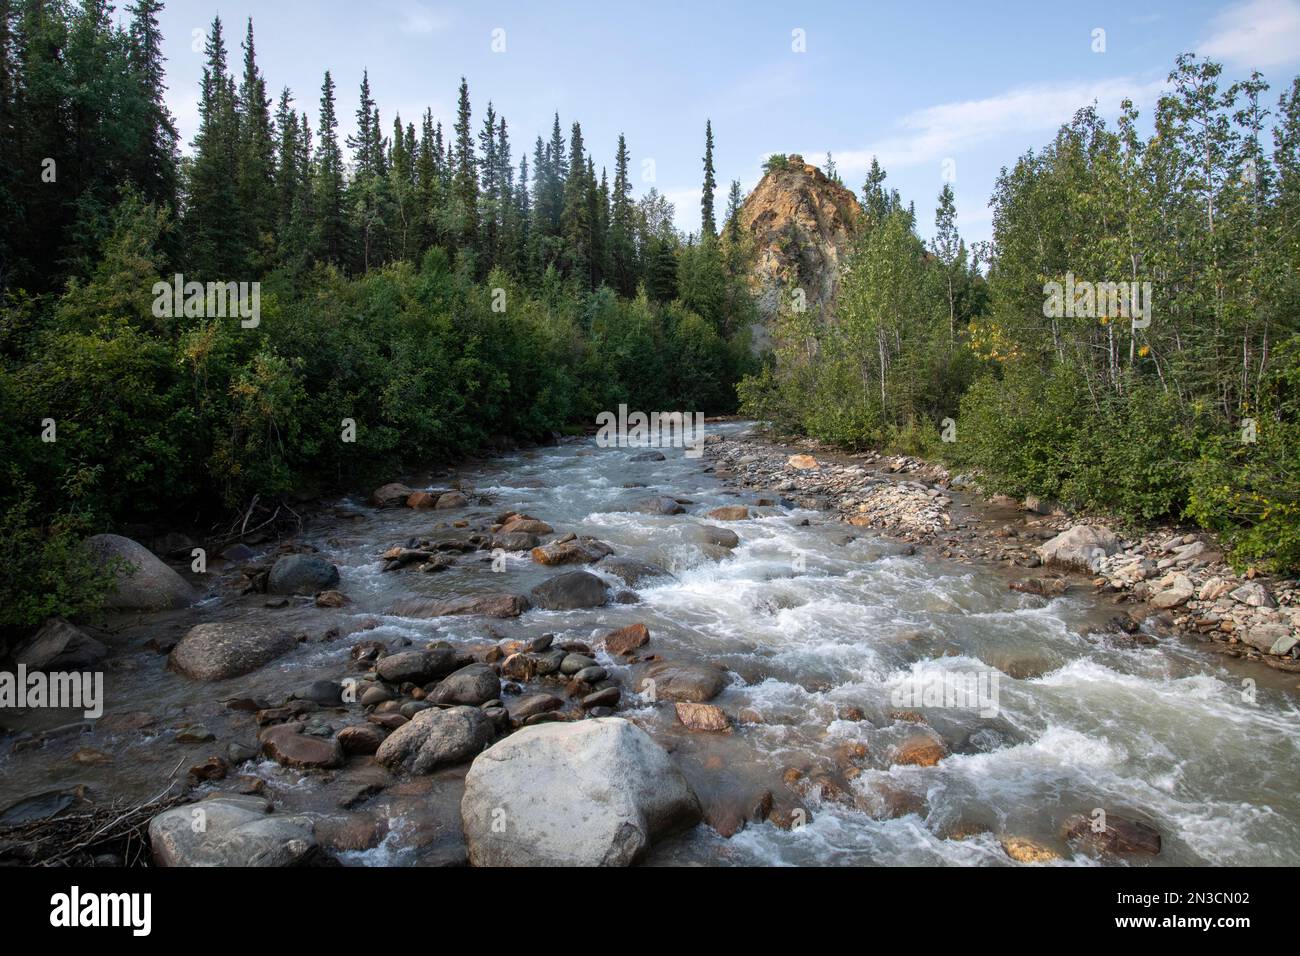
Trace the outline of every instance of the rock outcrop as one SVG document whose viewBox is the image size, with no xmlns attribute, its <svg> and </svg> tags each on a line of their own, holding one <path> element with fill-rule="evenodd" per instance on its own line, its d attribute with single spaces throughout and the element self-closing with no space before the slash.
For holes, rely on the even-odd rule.
<svg viewBox="0 0 1300 956">
<path fill-rule="evenodd" d="M 783 290 L 802 289 L 809 311 L 825 308 L 833 301 L 839 288 L 840 274 L 861 210 L 852 190 L 827 178 L 819 168 L 805 162 L 801 156 L 793 153 L 770 169 L 744 202 L 739 213 L 743 232 L 753 240 L 756 257 L 752 280 L 762 313 L 769 318 L 777 314 Z"/>
</svg>

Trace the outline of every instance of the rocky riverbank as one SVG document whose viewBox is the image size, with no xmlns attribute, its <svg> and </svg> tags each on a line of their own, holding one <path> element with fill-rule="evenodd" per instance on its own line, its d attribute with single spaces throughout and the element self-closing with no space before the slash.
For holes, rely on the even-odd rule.
<svg viewBox="0 0 1300 956">
<path fill-rule="evenodd" d="M 664 451 L 592 450 L 583 439 L 388 484 L 361 498 L 321 504 L 296 536 L 220 549 L 202 575 L 168 564 L 131 540 L 107 535 L 95 549 L 132 565 L 104 627 L 53 621 L 16 655 L 31 670 L 103 669 L 109 696 L 103 718 L 70 723 L 28 713 L 0 739 L 0 859 L 108 864 L 621 864 L 640 862 L 821 862 L 822 841 L 861 841 L 842 861 L 1037 863 L 1082 859 L 1193 862 L 1225 858 L 1181 835 L 1181 806 L 1154 807 L 1145 761 L 1101 788 L 1091 781 L 1150 745 L 1109 743 L 1106 736 L 1164 721 L 1151 693 L 1100 699 L 1123 681 L 1169 681 L 1156 649 L 1213 578 L 1232 589 L 1207 596 L 1247 629 L 1273 622 L 1256 587 L 1288 609 L 1295 592 L 1268 580 L 1229 581 L 1209 542 L 1174 533 L 1125 543 L 1100 526 L 977 496 L 961 481 L 912 459 L 840 456 L 812 446 L 782 447 L 724 425 L 709 439 L 703 461 Z M 1008 680 L 1000 713 L 896 703 L 900 681 L 943 672 L 949 660 Z M 1217 648 L 1264 658 L 1260 651 L 1220 626 Z M 1201 752 L 1191 733 L 1177 747 L 1180 774 Z M 1247 729 L 1287 705 L 1271 699 L 1258 715 L 1236 715 Z M 1113 707 L 1135 716 L 1097 726 L 1091 715 Z M 1009 791 L 987 776 L 983 761 L 1000 761 Z M 1111 822 L 1099 837 L 1085 822 L 1100 807 Z M 1138 595 L 1165 578 L 1149 604 Z M 1109 615 L 1114 634 L 1093 640 Z M 1260 693 L 1278 694 L 1279 673 Z"/>
<path fill-rule="evenodd" d="M 1014 589 L 1050 596 L 1074 586 L 1089 586 L 1125 610 L 1114 625 L 1128 634 L 1140 635 L 1142 627 L 1209 643 L 1220 653 L 1257 661 L 1279 670 L 1300 673 L 1300 581 L 1233 571 L 1212 534 L 1160 525 L 1128 538 L 1114 533 L 1104 519 L 1078 518 L 1033 497 L 1021 503 L 1005 497 L 983 498 L 976 480 L 914 457 L 841 453 L 806 438 L 785 445 L 748 434 L 730 438 L 714 435 L 705 447 L 716 476 L 740 489 L 770 493 L 800 507 L 829 513 L 851 525 L 868 528 L 962 562 L 995 561 L 1027 570 L 1050 570 L 1010 584 Z"/>
</svg>

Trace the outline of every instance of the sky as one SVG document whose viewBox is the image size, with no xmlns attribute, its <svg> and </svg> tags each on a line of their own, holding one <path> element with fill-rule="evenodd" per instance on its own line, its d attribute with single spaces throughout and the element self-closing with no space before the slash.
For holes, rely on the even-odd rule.
<svg viewBox="0 0 1300 956">
<path fill-rule="evenodd" d="M 830 150 L 845 184 L 859 192 L 874 154 L 905 201 L 915 201 L 921 236 L 932 234 L 934 202 L 946 178 L 957 193 L 958 226 L 967 242 L 989 239 L 992 225 L 988 203 L 999 171 L 1028 150 L 1044 146 L 1077 109 L 1094 102 L 1109 119 L 1128 96 L 1148 118 L 1179 52 L 1194 52 L 1222 61 L 1229 82 L 1259 69 L 1270 83 L 1269 105 L 1300 70 L 1300 0 L 1045 3 L 849 2 L 628 2 L 580 0 L 450 3 L 427 0 L 170 0 L 161 17 L 168 63 L 168 100 L 187 148 L 196 130 L 203 34 L 216 13 L 223 19 L 233 72 L 240 72 L 246 20 L 253 17 L 257 55 L 273 99 L 288 85 L 316 128 L 322 73 L 329 68 L 336 82 L 341 137 L 354 130 L 359 82 L 366 69 L 387 132 L 395 112 L 417 125 L 426 106 L 450 129 L 460 76 L 468 79 L 476 131 L 489 99 L 508 122 L 516 158 L 549 130 L 557 110 L 565 133 L 576 118 L 598 166 L 611 166 L 618 133 L 626 134 L 637 194 L 655 187 L 675 204 L 679 229 L 698 231 L 705 121 L 713 122 L 720 220 L 731 179 L 748 191 L 760 180 L 762 159 L 773 152 L 798 153 L 820 166 Z"/>
</svg>

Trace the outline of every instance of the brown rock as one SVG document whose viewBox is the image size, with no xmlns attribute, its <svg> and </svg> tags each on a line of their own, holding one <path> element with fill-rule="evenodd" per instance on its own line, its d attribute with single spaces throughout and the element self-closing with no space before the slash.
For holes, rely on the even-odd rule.
<svg viewBox="0 0 1300 956">
<path fill-rule="evenodd" d="M 649 642 L 650 636 L 647 626 L 641 623 L 637 623 L 619 629 L 606 634 L 603 639 L 607 653 L 613 656 L 626 655 L 643 646 Z"/>
<path fill-rule="evenodd" d="M 531 554 L 533 561 L 548 566 L 568 564 L 580 564 L 593 563 L 613 553 L 613 549 L 608 545 L 593 538 L 585 537 L 563 542 L 554 542 L 550 544 L 533 548 Z"/>
<path fill-rule="evenodd" d="M 264 730 L 260 736 L 263 753 L 285 766 L 307 769 L 323 769 L 337 767 L 343 763 L 343 750 L 338 740 L 300 734 L 298 724 L 280 724 Z"/>
<path fill-rule="evenodd" d="M 317 596 L 315 600 L 316 606 L 324 608 L 341 608 L 351 603 L 349 598 L 341 592 L 334 590 L 321 591 Z"/>
<path fill-rule="evenodd" d="M 419 491 L 411 494 L 406 500 L 407 507 L 414 509 L 431 509 L 435 507 L 438 500 L 438 496 L 425 491 Z"/>
<path fill-rule="evenodd" d="M 926 767 L 935 766 L 948 755 L 947 747 L 937 735 L 918 731 L 910 735 L 895 747 L 893 764 L 912 765 Z"/>
<path fill-rule="evenodd" d="M 729 717 L 717 706 L 709 704 L 685 702 L 676 702 L 675 709 L 677 718 L 681 724 L 694 731 L 730 732 L 732 728 Z"/>
<path fill-rule="evenodd" d="M 1047 863 L 1062 859 L 1056 851 L 1032 840 L 1020 837 L 1003 837 L 1000 843 L 1009 858 L 1021 863 Z"/>
<path fill-rule="evenodd" d="M 545 522 L 528 516 L 515 516 L 505 523 L 500 529 L 500 533 L 506 534 L 523 533 L 538 535 L 551 534 L 554 530 L 552 526 Z"/>
<path fill-rule="evenodd" d="M 751 241 L 756 255 L 753 280 L 761 313 L 770 319 L 778 313 L 783 291 L 796 286 L 804 290 L 809 310 L 829 307 L 837 295 L 842 267 L 848 255 L 861 210 L 852 191 L 826 177 L 822 171 L 803 162 L 801 157 L 789 156 L 784 163 L 773 164 L 742 205 L 739 216 L 742 233 Z"/>
<path fill-rule="evenodd" d="M 471 595 L 442 601 L 423 598 L 405 599 L 394 604 L 389 613 L 401 617 L 424 618 L 458 615 L 481 615 L 499 618 L 517 617 L 531 606 L 529 600 L 521 595 L 505 593 Z"/>
<path fill-rule="evenodd" d="M 747 506 L 741 505 L 729 505 L 715 508 L 707 513 L 707 517 L 715 520 L 726 521 L 733 521 L 744 520 L 749 517 L 749 510 Z"/>
<path fill-rule="evenodd" d="M 1095 855 L 1127 855 L 1142 854 L 1155 856 L 1161 852 L 1162 842 L 1159 831 L 1145 823 L 1112 813 L 1105 813 L 1104 826 L 1095 826 L 1092 818 L 1080 815 L 1069 818 L 1063 829 L 1063 838 L 1077 845 Z"/>
<path fill-rule="evenodd" d="M 373 505 L 381 508 L 398 506 L 404 504 L 414 494 L 413 490 L 401 483 L 393 482 L 380 487 L 373 492 L 370 500 Z"/>
<path fill-rule="evenodd" d="M 386 731 L 377 724 L 368 722 L 342 728 L 337 735 L 338 741 L 344 753 L 351 755 L 367 755 L 374 754 L 387 736 Z"/>
</svg>

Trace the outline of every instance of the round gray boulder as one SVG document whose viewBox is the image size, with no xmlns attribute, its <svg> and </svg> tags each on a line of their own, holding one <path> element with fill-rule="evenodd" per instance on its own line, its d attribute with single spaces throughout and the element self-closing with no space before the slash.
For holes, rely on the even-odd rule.
<svg viewBox="0 0 1300 956">
<path fill-rule="evenodd" d="M 111 534 L 99 534 L 87 539 L 86 545 L 93 558 L 101 567 L 116 566 L 114 591 L 106 598 L 105 606 L 112 609 L 131 610 L 156 610 L 184 607 L 193 603 L 197 597 L 193 589 L 180 575 L 141 544 L 123 536 Z"/>
<path fill-rule="evenodd" d="M 313 594 L 336 586 L 341 578 L 337 567 L 317 555 L 301 554 L 288 554 L 278 559 L 273 566 L 268 577 L 268 592 L 275 594 Z"/>
<path fill-rule="evenodd" d="M 624 866 L 637 861 L 656 840 L 697 823 L 702 815 L 697 798 L 664 750 L 642 730 L 624 719 L 608 717 L 572 722 L 544 723 L 522 729 L 480 754 L 469 769 L 461 810 L 471 863 L 480 866 Z"/>
<path fill-rule="evenodd" d="M 227 622 L 223 623 L 211 622 L 193 626 L 171 652 L 170 661 L 173 667 L 185 675 L 202 680 L 219 680 L 246 674 L 294 649 L 299 641 L 290 633 L 271 627 Z"/>
</svg>

